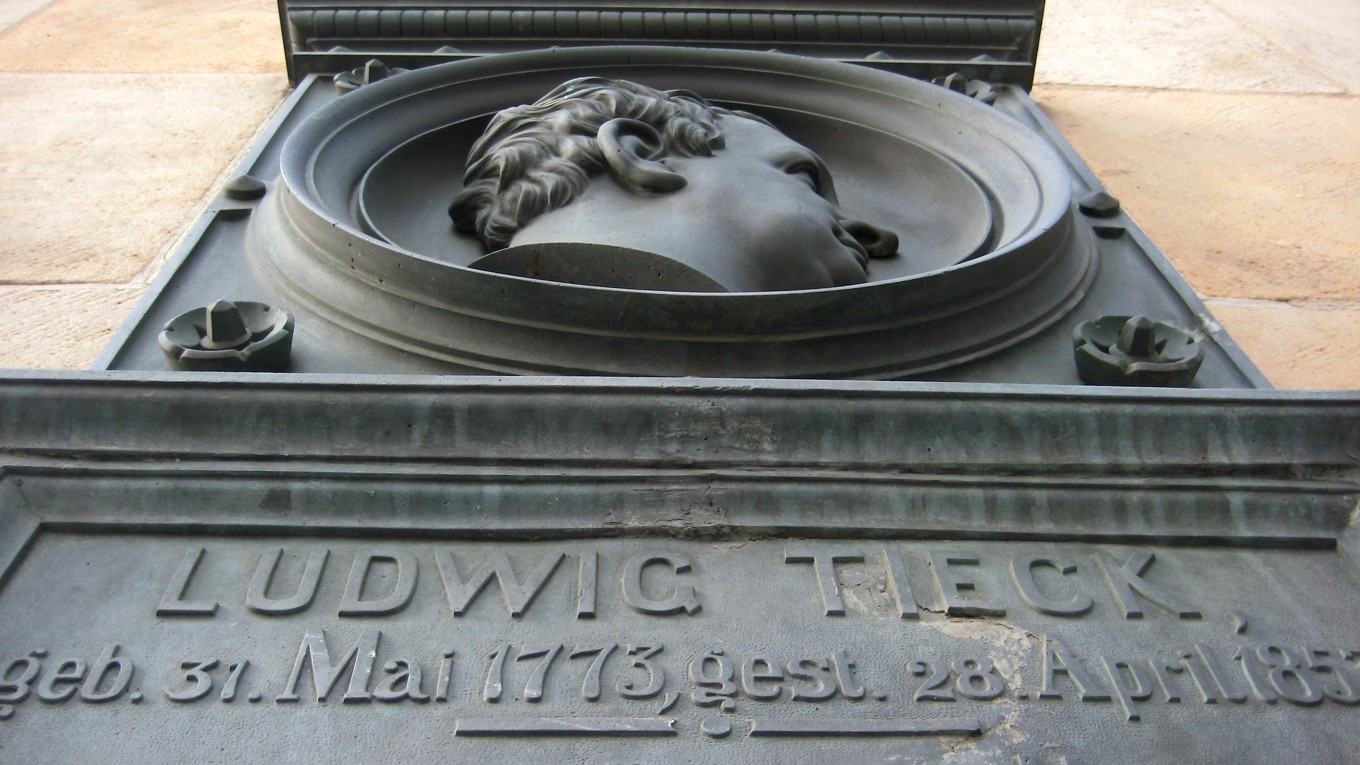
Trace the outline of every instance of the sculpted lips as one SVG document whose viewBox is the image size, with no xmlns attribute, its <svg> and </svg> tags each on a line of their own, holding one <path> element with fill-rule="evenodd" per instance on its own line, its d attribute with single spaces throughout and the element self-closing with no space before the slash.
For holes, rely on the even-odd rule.
<svg viewBox="0 0 1360 765">
<path fill-rule="evenodd" d="M 839 203 L 830 172 L 820 157 L 805 146 L 795 145 L 786 149 L 773 163 L 787 174 L 804 178 L 818 194 L 836 208 L 836 217 L 832 225 L 833 235 L 838 242 L 851 251 L 860 267 L 867 275 L 869 259 L 889 257 L 897 254 L 899 242 L 896 234 L 863 221 L 844 216 L 839 209 Z"/>
<path fill-rule="evenodd" d="M 869 255 L 865 247 L 845 228 L 844 224 L 837 222 L 833 228 L 836 239 L 854 253 L 857 261 L 861 267 L 867 272 Z"/>
<path fill-rule="evenodd" d="M 885 258 L 898 254 L 899 238 L 894 232 L 874 226 L 864 221 L 843 219 L 836 222 L 833 230 L 838 241 L 853 252 L 860 266 L 867 272 L 870 258 Z"/>
</svg>

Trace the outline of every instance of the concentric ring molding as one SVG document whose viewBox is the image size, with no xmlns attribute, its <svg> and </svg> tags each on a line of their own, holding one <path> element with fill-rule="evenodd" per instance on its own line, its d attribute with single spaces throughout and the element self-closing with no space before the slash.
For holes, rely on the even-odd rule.
<svg viewBox="0 0 1360 765">
<path fill-rule="evenodd" d="M 353 331 L 411 352 L 494 372 L 777 377 L 903 377 L 977 358 L 1024 339 L 1061 317 L 1079 300 L 1095 275 L 1094 244 L 1086 227 L 1074 226 L 1070 182 L 1061 160 L 1040 137 L 996 110 L 942 88 L 900 76 L 833 62 L 774 54 L 679 48 L 618 47 L 549 50 L 464 61 L 412 72 L 362 88 L 313 113 L 288 139 L 281 161 L 280 188 L 253 225 L 252 255 L 299 304 Z M 501 108 L 534 100 L 566 79 L 587 74 L 630 79 L 660 88 L 687 88 L 712 100 L 765 114 L 828 159 L 847 207 L 869 219 L 910 215 L 911 198 L 930 193 L 932 179 L 891 174 L 904 155 L 935 158 L 945 184 L 967 179 L 990 198 L 994 222 L 990 245 L 982 254 L 930 265 L 932 253 L 916 256 L 925 270 L 875 279 L 863 285 L 806 291 L 726 294 L 660 292 L 566 285 L 463 268 L 445 253 L 416 252 L 365 232 L 359 209 L 364 180 L 395 149 L 432 134 L 475 136 L 482 121 Z M 441 215 L 448 198 L 432 190 L 429 205 Z M 889 168 L 883 175 L 867 177 L 864 167 Z M 849 144 L 835 137 L 845 130 L 858 138 Z"/>
</svg>

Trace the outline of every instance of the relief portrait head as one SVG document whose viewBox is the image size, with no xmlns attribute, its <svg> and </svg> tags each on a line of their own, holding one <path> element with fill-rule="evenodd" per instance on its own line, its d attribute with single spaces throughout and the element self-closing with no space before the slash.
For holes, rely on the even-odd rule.
<svg viewBox="0 0 1360 765">
<path fill-rule="evenodd" d="M 840 207 L 829 170 L 816 154 L 756 115 L 713 106 L 691 92 L 657 90 L 630 82 L 586 77 L 566 82 L 534 103 L 498 112 L 470 152 L 463 189 L 448 208 L 458 233 L 478 237 L 488 254 L 471 266 L 504 273 L 596 285 L 651 289 L 745 292 L 817 289 L 866 283 L 872 260 L 897 254 L 898 235 L 853 217 Z"/>
</svg>

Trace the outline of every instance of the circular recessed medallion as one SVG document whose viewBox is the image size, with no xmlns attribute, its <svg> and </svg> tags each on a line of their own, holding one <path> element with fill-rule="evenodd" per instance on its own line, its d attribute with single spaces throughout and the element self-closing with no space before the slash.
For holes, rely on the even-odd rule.
<svg viewBox="0 0 1360 765">
<path fill-rule="evenodd" d="M 257 219 L 252 253 L 296 302 L 343 327 L 402 349 L 478 370 L 527 374 L 565 373 L 758 377 L 902 378 L 974 359 L 1023 340 L 1061 317 L 1080 299 L 1094 275 L 1094 246 L 1086 229 L 1074 225 L 1070 183 L 1062 160 L 1040 137 L 989 106 L 928 83 L 851 65 L 768 53 L 628 47 L 555 50 L 487 57 L 419 70 L 363 87 L 318 110 L 293 133 L 282 152 L 280 188 Z M 569 283 L 472 267 L 485 253 L 479 241 L 454 231 L 446 209 L 461 189 L 468 150 L 496 111 L 534 101 L 567 80 L 585 75 L 628 80 L 659 89 L 693 91 L 716 105 L 755 114 L 821 157 L 831 172 L 843 208 L 900 236 L 899 256 L 870 260 L 865 283 L 826 288 L 755 292 L 704 291 L 705 279 L 673 272 L 660 282 L 690 285 L 682 289 L 645 289 Z M 521 252 L 501 258 L 517 267 Z"/>
</svg>

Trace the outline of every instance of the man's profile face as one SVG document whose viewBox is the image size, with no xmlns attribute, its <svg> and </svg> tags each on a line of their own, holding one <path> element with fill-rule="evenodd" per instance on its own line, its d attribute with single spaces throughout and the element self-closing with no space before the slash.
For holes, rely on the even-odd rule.
<svg viewBox="0 0 1360 765">
<path fill-rule="evenodd" d="M 725 145 L 709 157 L 665 157 L 660 162 L 686 179 L 683 188 L 665 193 L 640 194 L 624 189 L 607 175 L 596 176 L 583 194 L 568 205 L 535 218 L 515 235 L 509 246 L 555 242 L 589 242 L 658 253 L 699 270 L 733 292 L 811 289 L 865 283 L 870 254 L 884 256 L 896 253 L 896 235 L 852 219 L 840 210 L 829 172 L 816 154 L 769 125 L 733 113 L 720 118 Z"/>
</svg>

